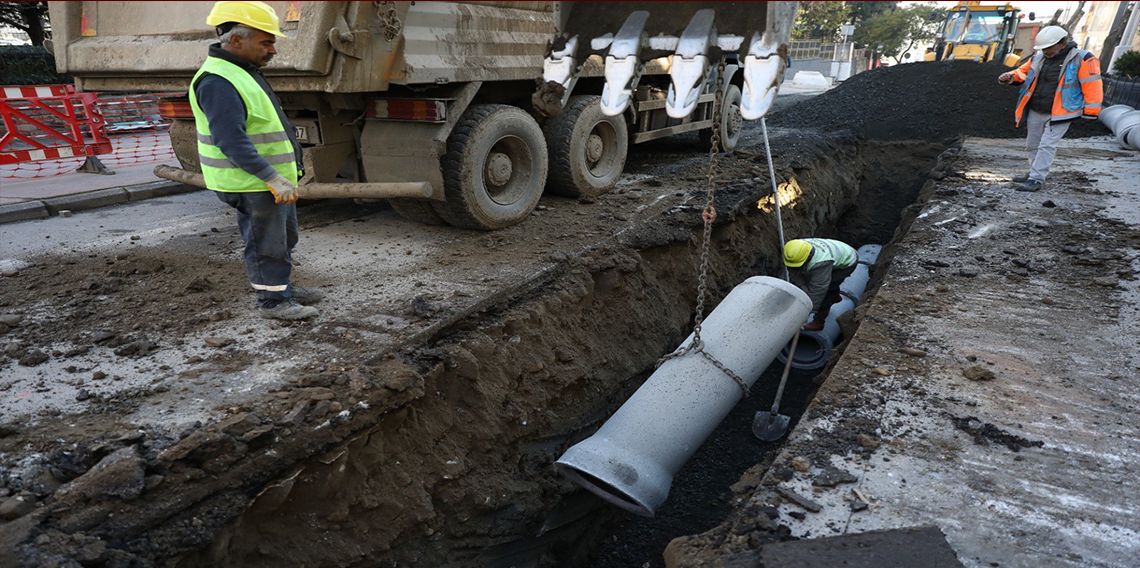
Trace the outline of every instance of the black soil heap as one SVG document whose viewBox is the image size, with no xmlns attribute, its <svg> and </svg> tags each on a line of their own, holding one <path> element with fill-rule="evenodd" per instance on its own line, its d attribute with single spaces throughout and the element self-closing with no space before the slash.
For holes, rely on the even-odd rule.
<svg viewBox="0 0 1140 568">
<path fill-rule="evenodd" d="M 848 128 L 870 139 L 883 140 L 921 140 L 944 142 L 961 134 L 987 138 L 1016 138 L 1025 136 L 1024 119 L 1021 128 L 1014 127 L 1014 111 L 1021 86 L 1001 85 L 996 78 L 1009 69 L 998 63 L 978 63 L 970 61 L 946 61 L 942 62 L 919 62 L 880 68 L 858 74 L 837 87 L 771 116 L 773 126 L 788 128 L 817 128 L 827 131 Z M 1070 123 L 1066 138 L 1079 138 L 1111 134 L 1098 120 L 1078 119 Z"/>
</svg>

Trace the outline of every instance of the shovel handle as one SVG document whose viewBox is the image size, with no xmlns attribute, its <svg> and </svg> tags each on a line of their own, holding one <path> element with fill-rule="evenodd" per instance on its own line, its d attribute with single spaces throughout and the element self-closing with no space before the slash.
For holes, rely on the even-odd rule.
<svg viewBox="0 0 1140 568">
<path fill-rule="evenodd" d="M 797 329 L 792 341 L 786 360 L 785 366 L 782 375 L 771 411 L 772 416 L 777 414 L 779 406 L 789 373 L 801 330 Z"/>
</svg>

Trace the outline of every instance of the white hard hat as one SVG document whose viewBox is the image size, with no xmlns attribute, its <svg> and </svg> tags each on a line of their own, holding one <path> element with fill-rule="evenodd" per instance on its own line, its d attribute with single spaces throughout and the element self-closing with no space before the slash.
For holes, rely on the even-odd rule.
<svg viewBox="0 0 1140 568">
<path fill-rule="evenodd" d="M 1068 37 L 1068 32 L 1063 28 L 1059 26 L 1048 26 L 1041 29 L 1036 36 L 1034 48 L 1039 50 L 1053 46 Z"/>
</svg>

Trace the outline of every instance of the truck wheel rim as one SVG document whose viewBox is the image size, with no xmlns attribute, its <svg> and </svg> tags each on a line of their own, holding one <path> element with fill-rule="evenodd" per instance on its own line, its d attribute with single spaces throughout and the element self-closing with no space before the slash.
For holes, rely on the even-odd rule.
<svg viewBox="0 0 1140 568">
<path fill-rule="evenodd" d="M 485 174 L 489 186 L 499 187 L 508 183 L 513 172 L 513 167 L 510 157 L 503 153 L 499 152 L 492 152 L 488 158 L 486 165 Z"/>
<path fill-rule="evenodd" d="M 607 176 L 617 164 L 617 134 L 612 124 L 606 121 L 601 121 L 595 124 L 587 138 L 584 156 L 586 163 L 587 169 L 591 175 L 600 178 Z"/>
<path fill-rule="evenodd" d="M 534 161 L 534 155 L 524 140 L 516 136 L 508 135 L 502 137 L 494 143 L 484 162 L 482 170 L 483 185 L 489 198 L 497 204 L 507 206 L 513 204 L 526 195 L 530 186 Z"/>
<path fill-rule="evenodd" d="M 725 130 L 727 135 L 730 139 L 735 138 L 741 129 L 743 119 L 740 110 L 739 101 L 734 100 L 730 103 L 726 119 Z"/>
</svg>

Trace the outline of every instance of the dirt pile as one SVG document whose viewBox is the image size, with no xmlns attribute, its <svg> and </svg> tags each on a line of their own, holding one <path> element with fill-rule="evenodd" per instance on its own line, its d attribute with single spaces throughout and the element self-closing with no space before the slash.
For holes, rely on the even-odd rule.
<svg viewBox="0 0 1140 568">
<path fill-rule="evenodd" d="M 940 142 L 961 135 L 991 138 L 1016 138 L 1025 136 L 1025 128 L 1015 128 L 1013 112 L 1019 95 L 1019 87 L 999 84 L 996 79 L 1007 68 L 998 63 L 978 63 L 969 61 L 914 62 L 859 73 L 834 89 L 772 116 L 771 121 L 774 126 L 789 128 L 817 128 L 828 131 L 847 128 L 870 139 L 885 140 L 919 139 Z M 1072 122 L 1066 138 L 1080 138 L 1111 134 L 1099 121 L 1079 119 Z"/>
</svg>

